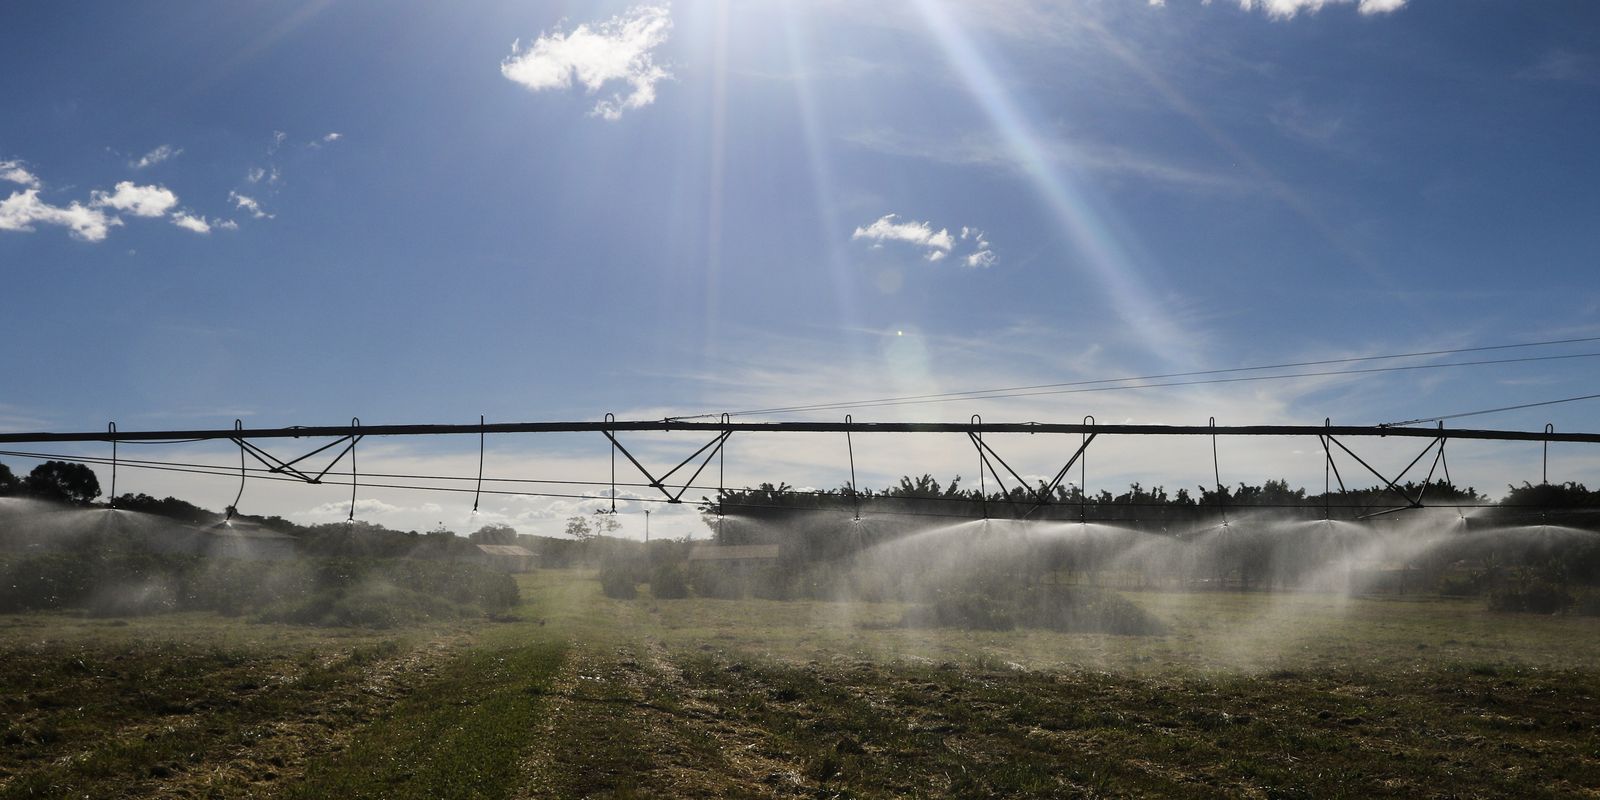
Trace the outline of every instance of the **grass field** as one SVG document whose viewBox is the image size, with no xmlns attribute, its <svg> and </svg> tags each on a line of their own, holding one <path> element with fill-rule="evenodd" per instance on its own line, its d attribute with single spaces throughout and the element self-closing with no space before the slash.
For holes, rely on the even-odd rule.
<svg viewBox="0 0 1600 800">
<path fill-rule="evenodd" d="M 521 578 L 524 602 L 509 621 L 474 621 L 381 632 L 246 623 L 207 614 L 176 614 L 117 621 L 45 612 L 0 617 L 0 797 L 886 797 L 891 796 L 1564 797 L 1600 795 L 1600 619 L 1487 614 L 1479 601 L 1352 599 L 1315 595 L 1126 593 L 1174 631 L 1162 637 L 900 629 L 901 606 L 755 600 L 607 600 L 589 571 L 547 571 Z"/>
</svg>

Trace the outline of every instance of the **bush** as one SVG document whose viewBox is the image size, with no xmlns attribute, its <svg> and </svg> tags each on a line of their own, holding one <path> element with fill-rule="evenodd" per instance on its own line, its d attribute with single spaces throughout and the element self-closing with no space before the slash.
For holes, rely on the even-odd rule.
<svg viewBox="0 0 1600 800">
<path fill-rule="evenodd" d="M 356 587 L 345 589 L 326 589 L 305 597 L 288 600 L 265 609 L 254 620 L 261 622 L 278 622 L 329 627 L 360 627 L 385 629 L 426 622 L 459 619 L 472 615 L 472 610 L 439 597 L 400 587 L 384 582 L 371 582 Z"/>
<path fill-rule="evenodd" d="M 652 573 L 650 581 L 650 588 L 652 596 L 658 599 L 681 599 L 689 596 L 689 587 L 685 572 L 681 565 L 676 563 L 662 563 L 656 567 Z"/>
<path fill-rule="evenodd" d="M 1065 632 L 1102 633 L 1125 635 L 1165 635 L 1168 626 L 1144 610 L 1116 593 L 1091 587 L 1042 585 L 1022 588 L 997 590 L 1006 596 L 997 597 L 989 593 L 967 592 L 942 596 L 930 603 L 910 610 L 902 617 L 901 625 L 908 627 L 952 627 L 977 630 L 1010 630 L 1016 627 L 1040 628 Z"/>
<path fill-rule="evenodd" d="M 102 551 L 89 553 L 45 553 L 0 561 L 0 613 L 39 609 L 82 609 L 96 616 L 128 616 L 184 610 L 208 610 L 234 617 L 254 609 L 271 609 L 256 618 L 314 624 L 390 627 L 410 621 L 457 617 L 472 607 L 488 613 L 504 612 L 520 600 L 512 576 L 473 565 L 429 561 L 362 559 L 316 559 L 278 562 L 255 562 L 158 555 L 141 552 Z M 391 613 L 379 608 L 386 602 L 397 606 Z"/>
<path fill-rule="evenodd" d="M 1496 589 L 1489 594 L 1488 609 L 1494 612 L 1518 613 L 1555 614 L 1566 610 L 1574 604 L 1573 596 L 1556 585 L 1543 581 L 1535 581 L 1517 586 L 1504 586 Z"/>
<path fill-rule="evenodd" d="M 720 599 L 737 599 L 747 595 L 746 586 L 741 573 L 735 569 L 721 568 L 698 564 L 689 570 L 689 581 L 696 595 L 702 597 Z"/>
<path fill-rule="evenodd" d="M 969 593 L 957 596 L 941 598 L 928 605 L 908 610 L 900 623 L 906 627 L 952 627 L 965 629 L 1006 631 L 1014 628 L 1016 624 L 1012 611 L 1007 605 L 982 595 Z"/>
<path fill-rule="evenodd" d="M 631 600 L 637 597 L 637 586 L 641 581 L 640 568 L 629 560 L 617 558 L 609 558 L 602 561 L 598 575 L 604 595 L 612 599 Z"/>
</svg>

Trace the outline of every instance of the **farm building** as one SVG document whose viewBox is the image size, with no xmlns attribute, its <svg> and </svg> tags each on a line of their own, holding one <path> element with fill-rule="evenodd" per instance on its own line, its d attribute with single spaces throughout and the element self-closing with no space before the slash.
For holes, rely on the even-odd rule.
<svg viewBox="0 0 1600 800">
<path fill-rule="evenodd" d="M 514 545 L 499 545 L 479 544 L 475 546 L 477 552 L 473 560 L 477 563 L 490 568 L 513 573 L 524 573 L 534 569 L 536 555 L 522 546 Z"/>
</svg>

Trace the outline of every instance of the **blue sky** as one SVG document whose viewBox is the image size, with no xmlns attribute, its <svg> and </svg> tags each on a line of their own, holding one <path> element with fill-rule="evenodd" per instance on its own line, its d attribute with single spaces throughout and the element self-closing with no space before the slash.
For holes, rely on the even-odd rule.
<svg viewBox="0 0 1600 800">
<path fill-rule="evenodd" d="M 398 422 L 654 417 L 1600 335 L 1600 147 L 1600 9 L 1588 2 L 1221 0 L 911 3 L 187 3 L 18 6 L 0 31 L 0 307 L 10 334 L 0 346 L 0 430 L 143 428 Z M 860 419 L 1078 420 L 1372 423 L 1596 393 L 1596 359 L 851 410 Z M 833 444 L 732 443 L 730 476 L 836 486 Z M 506 475 L 601 469 L 604 441 L 496 442 Z M 971 471 L 960 443 L 885 444 L 867 474 Z M 370 497 L 372 518 L 410 527 L 462 526 L 457 501 L 398 493 Z M 465 443 L 391 442 L 375 447 L 377 461 L 457 474 L 477 459 Z M 1130 445 L 1105 457 L 1106 481 L 1195 482 L 1152 450 Z M 1241 480 L 1288 474 L 1309 483 L 1321 466 L 1287 445 L 1237 451 Z M 1484 427 L 1594 429 L 1593 401 L 1472 419 Z M 1462 465 L 1484 487 L 1525 479 L 1538 454 L 1486 450 Z M 212 507 L 228 481 L 152 476 L 130 490 L 178 493 Z M 255 510 L 319 518 L 322 494 L 265 489 Z M 527 501 L 492 512 L 535 531 L 580 506 Z M 1600 459 L 1557 453 L 1567 477 L 1600 483 Z M 1593 342 L 1512 352 L 1512 356 L 1600 352 Z M 698 444 L 649 440 L 663 461 Z M 193 454 L 227 463 L 226 447 Z"/>
</svg>

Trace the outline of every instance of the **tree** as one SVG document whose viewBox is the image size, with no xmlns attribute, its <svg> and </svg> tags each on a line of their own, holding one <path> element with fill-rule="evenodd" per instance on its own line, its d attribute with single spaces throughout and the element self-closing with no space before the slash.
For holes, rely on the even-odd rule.
<svg viewBox="0 0 1600 800">
<path fill-rule="evenodd" d="M 81 463 L 47 461 L 31 471 L 24 481 L 25 492 L 39 498 L 75 504 L 87 504 L 102 493 L 97 478 L 91 469 Z"/>
<path fill-rule="evenodd" d="M 581 541 L 585 541 L 594 538 L 595 534 L 588 522 L 583 516 L 575 516 L 567 518 L 565 529 L 565 534 Z"/>
<path fill-rule="evenodd" d="M 500 545 L 514 545 L 517 541 L 517 531 L 510 526 L 502 524 L 487 524 L 469 535 L 468 540 L 475 544 Z"/>
<path fill-rule="evenodd" d="M 22 483 L 15 475 L 7 465 L 0 463 L 0 496 L 5 496 L 18 493 L 21 489 Z"/>
<path fill-rule="evenodd" d="M 615 512 L 598 508 L 594 513 L 593 531 L 596 536 L 605 536 L 613 534 L 622 527 Z"/>
</svg>

